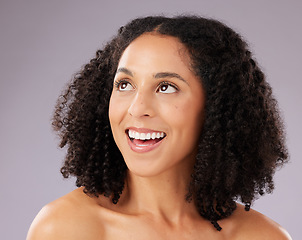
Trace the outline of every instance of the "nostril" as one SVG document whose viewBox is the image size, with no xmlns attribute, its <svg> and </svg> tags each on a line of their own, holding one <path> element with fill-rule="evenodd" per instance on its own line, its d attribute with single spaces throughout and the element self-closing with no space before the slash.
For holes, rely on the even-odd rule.
<svg viewBox="0 0 302 240">
<path fill-rule="evenodd" d="M 154 107 L 152 100 L 149 96 L 148 93 L 137 93 L 135 97 L 132 100 L 132 101 L 129 106 L 128 111 L 129 115 L 133 117 L 151 117 L 154 115 L 155 111 Z"/>
<path fill-rule="evenodd" d="M 144 108 L 139 109 L 137 108 L 129 108 L 128 111 L 129 115 L 135 117 L 143 117 L 141 116 L 147 117 L 151 117 L 152 113 L 153 114 L 150 109 L 144 107 Z"/>
</svg>

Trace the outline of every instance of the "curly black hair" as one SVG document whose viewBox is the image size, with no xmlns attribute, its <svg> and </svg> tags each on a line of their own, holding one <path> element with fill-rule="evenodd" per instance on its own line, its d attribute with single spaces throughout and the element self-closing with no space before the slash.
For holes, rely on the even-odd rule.
<svg viewBox="0 0 302 240">
<path fill-rule="evenodd" d="M 66 179 L 71 175 L 77 178 L 76 183 L 78 187 L 83 186 L 85 194 L 98 196 L 102 194 L 111 198 L 112 202 L 117 203 L 123 190 L 127 171 L 127 167 L 112 135 L 108 115 L 109 101 L 113 85 L 113 81 L 119 60 L 126 47 L 135 39 L 141 35 L 149 32 L 176 37 L 187 47 L 191 60 L 192 71 L 199 77 L 206 92 L 205 118 L 191 181 L 188 187 L 187 201 L 193 200 L 201 216 L 209 220 L 218 230 L 222 230 L 217 221 L 231 215 L 236 208 L 235 200 L 240 200 L 248 210 L 254 199 L 265 193 L 270 193 L 274 188 L 273 175 L 277 167 L 282 165 L 287 161 L 288 155 L 285 144 L 283 124 L 279 114 L 276 100 L 272 95 L 272 91 L 257 63 L 252 57 L 247 45 L 240 35 L 219 21 L 195 16 L 177 16 L 170 19 L 159 15 L 136 19 L 119 29 L 118 34 L 101 49 L 96 52 L 96 56 L 76 75 L 58 100 L 53 119 L 53 126 L 61 138 L 60 147 L 67 146 L 67 154 L 61 172 Z"/>
</svg>

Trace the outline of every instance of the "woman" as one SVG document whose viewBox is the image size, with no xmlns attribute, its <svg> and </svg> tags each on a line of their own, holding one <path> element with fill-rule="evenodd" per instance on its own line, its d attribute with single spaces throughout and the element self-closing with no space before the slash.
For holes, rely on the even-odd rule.
<svg viewBox="0 0 302 240">
<path fill-rule="evenodd" d="M 74 79 L 57 103 L 53 124 L 62 139 L 60 147 L 67 146 L 68 151 L 64 165 L 61 170 L 64 177 L 76 176 L 78 189 L 44 207 L 34 221 L 28 235 L 28 239 L 158 239 L 291 239 L 287 232 L 276 223 L 250 208 L 252 201 L 258 196 L 274 189 L 272 178 L 275 168 L 286 162 L 287 151 L 283 141 L 283 128 L 278 114 L 276 101 L 272 96 L 271 89 L 244 42 L 237 33 L 218 21 L 192 16 L 180 16 L 175 18 L 149 17 L 134 20 L 124 27 L 119 32 L 83 69 Z M 240 200 L 245 206 L 234 201 Z"/>
</svg>

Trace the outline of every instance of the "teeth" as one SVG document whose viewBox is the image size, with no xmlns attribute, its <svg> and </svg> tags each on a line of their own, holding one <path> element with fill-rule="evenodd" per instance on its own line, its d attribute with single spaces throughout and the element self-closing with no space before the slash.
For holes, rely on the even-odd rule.
<svg viewBox="0 0 302 240">
<path fill-rule="evenodd" d="M 140 138 L 140 134 L 137 132 L 135 132 L 135 136 L 134 137 L 135 139 L 139 139 Z"/>
<path fill-rule="evenodd" d="M 148 140 L 152 139 L 154 140 L 156 138 L 163 138 L 165 136 L 164 132 L 160 132 L 144 133 L 140 133 L 133 130 L 129 130 L 128 133 L 129 137 L 132 138 L 142 140 Z"/>
<path fill-rule="evenodd" d="M 148 140 L 150 140 L 151 137 L 151 133 L 147 133 L 146 138 Z"/>
<path fill-rule="evenodd" d="M 151 138 L 154 140 L 156 137 L 156 133 L 154 132 L 153 131 Z"/>
<path fill-rule="evenodd" d="M 145 140 L 146 138 L 146 134 L 145 133 L 141 133 L 140 136 L 140 140 Z"/>
</svg>

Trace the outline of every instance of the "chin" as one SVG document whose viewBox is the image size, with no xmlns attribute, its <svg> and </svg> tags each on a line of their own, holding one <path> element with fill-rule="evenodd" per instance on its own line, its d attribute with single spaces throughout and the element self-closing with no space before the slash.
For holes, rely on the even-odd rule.
<svg viewBox="0 0 302 240">
<path fill-rule="evenodd" d="M 128 165 L 128 174 L 133 175 L 140 177 L 144 177 L 147 178 L 151 177 L 155 177 L 161 174 L 167 170 L 155 165 L 153 161 L 153 165 L 152 163 L 146 163 L 148 162 L 141 159 L 138 160 L 126 161 L 125 160 L 127 167 Z"/>
</svg>

